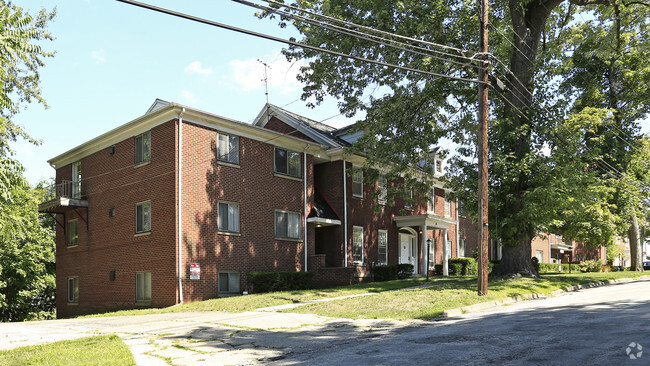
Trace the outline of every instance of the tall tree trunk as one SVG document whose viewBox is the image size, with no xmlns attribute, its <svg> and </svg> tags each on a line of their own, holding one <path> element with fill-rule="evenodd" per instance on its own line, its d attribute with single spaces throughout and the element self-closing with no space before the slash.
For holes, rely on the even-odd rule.
<svg viewBox="0 0 650 366">
<path fill-rule="evenodd" d="M 630 246 L 631 268 L 632 271 L 643 271 L 642 244 L 639 235 L 639 230 L 637 217 L 635 212 L 631 218 L 631 225 L 628 231 L 628 235 Z"/>
<path fill-rule="evenodd" d="M 546 0 L 523 3 L 519 0 L 510 0 L 509 5 L 514 33 L 513 39 L 515 47 L 512 52 L 510 63 L 510 69 L 518 80 L 510 80 L 511 94 L 508 95 L 509 102 L 504 111 L 505 117 L 510 119 L 509 125 L 504 127 L 507 131 L 501 131 L 506 135 L 512 136 L 510 143 L 504 144 L 513 160 L 518 161 L 528 159 L 531 151 L 533 128 L 529 119 L 521 115 L 519 110 L 531 117 L 530 108 L 533 103 L 535 64 L 541 38 L 547 18 L 552 10 L 562 2 L 561 0 Z M 497 271 L 498 274 L 518 273 L 525 275 L 536 276 L 537 272 L 531 261 L 531 242 L 534 231 L 528 222 L 520 222 L 516 224 L 517 230 L 513 237 L 507 238 L 506 243 L 503 248 L 503 257 Z M 532 188 L 527 173 L 523 172 L 512 172 L 513 176 L 518 175 L 517 179 L 506 188 L 509 192 L 507 201 L 502 203 L 502 211 L 511 213 L 523 211 L 523 199 L 527 191 Z M 513 136 L 510 131 L 520 131 Z"/>
<path fill-rule="evenodd" d="M 502 250 L 503 256 L 495 272 L 496 274 L 505 275 L 517 273 L 521 274 L 523 276 L 535 277 L 539 274 L 532 263 L 531 237 L 523 237 L 518 246 L 504 246 Z"/>
</svg>

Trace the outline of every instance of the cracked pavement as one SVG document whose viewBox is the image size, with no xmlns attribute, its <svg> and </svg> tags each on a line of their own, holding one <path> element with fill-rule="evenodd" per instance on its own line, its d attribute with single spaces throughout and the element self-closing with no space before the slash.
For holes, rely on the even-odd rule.
<svg viewBox="0 0 650 366">
<path fill-rule="evenodd" d="M 262 364 L 355 365 L 359 364 L 390 365 L 407 363 L 416 364 L 452 364 L 549 365 L 618 363 L 648 364 L 650 354 L 641 355 L 641 359 L 633 360 L 625 353 L 632 343 L 650 347 L 650 280 L 646 279 L 577 291 L 550 298 L 526 301 L 485 309 L 453 318 L 430 321 L 402 321 L 367 319 L 339 319 L 306 314 L 255 311 L 237 314 L 220 312 L 177 313 L 29 322 L 0 324 L 0 349 L 4 349 L 100 334 L 118 334 L 130 348 L 138 365 L 241 365 Z"/>
</svg>

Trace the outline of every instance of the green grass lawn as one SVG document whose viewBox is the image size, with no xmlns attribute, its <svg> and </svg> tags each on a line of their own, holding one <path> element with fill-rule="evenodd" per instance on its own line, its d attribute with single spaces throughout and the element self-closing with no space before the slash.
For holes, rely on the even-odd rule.
<svg viewBox="0 0 650 366">
<path fill-rule="evenodd" d="M 540 278 L 490 279 L 488 296 L 478 296 L 476 277 L 448 277 L 434 276 L 427 284 L 424 278 L 415 278 L 397 281 L 367 283 L 329 289 L 292 291 L 249 295 L 215 299 L 160 309 L 127 310 L 88 316 L 108 316 L 200 311 L 215 311 L 238 312 L 251 311 L 258 308 L 366 293 L 378 293 L 374 295 L 311 304 L 291 309 L 285 312 L 311 313 L 325 316 L 353 318 L 427 319 L 439 317 L 444 310 L 458 308 L 491 300 L 501 300 L 508 297 L 533 293 L 548 294 L 556 290 L 574 285 L 620 278 L 637 278 L 645 273 L 639 272 L 609 272 L 605 273 L 543 274 Z M 426 284 L 432 286 L 412 288 Z"/>
<path fill-rule="evenodd" d="M 436 286 L 381 293 L 373 296 L 344 299 L 330 302 L 310 304 L 292 309 L 287 312 L 309 313 L 333 317 L 353 318 L 360 319 L 388 318 L 401 320 L 412 319 L 428 319 L 440 317 L 444 310 L 459 308 L 491 300 L 502 300 L 512 296 L 536 293 L 549 294 L 556 290 L 575 285 L 621 278 L 637 278 L 644 274 L 640 272 L 611 272 L 605 273 L 545 274 L 540 278 L 490 279 L 487 296 L 477 296 L 477 277 L 450 277 L 444 280 L 432 281 Z"/>
<path fill-rule="evenodd" d="M 119 366 L 126 365 L 135 365 L 135 361 L 127 346 L 115 335 L 82 338 L 74 340 L 61 341 L 42 345 L 22 347 L 10 350 L 0 351 L 0 365 L 45 365 L 49 366 L 62 365 L 68 366 L 103 365 Z"/>
</svg>

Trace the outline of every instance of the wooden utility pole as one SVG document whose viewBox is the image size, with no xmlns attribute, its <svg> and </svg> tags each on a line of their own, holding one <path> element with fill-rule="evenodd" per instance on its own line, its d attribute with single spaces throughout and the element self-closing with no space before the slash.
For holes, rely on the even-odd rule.
<svg viewBox="0 0 650 366">
<path fill-rule="evenodd" d="M 487 295 L 488 291 L 488 240 L 489 236 L 488 221 L 488 128 L 487 124 L 488 118 L 488 86 L 489 74 L 488 69 L 489 65 L 488 52 L 488 21 L 489 8 L 487 0 L 480 0 L 480 25 L 479 52 L 481 52 L 481 67 L 479 70 L 479 97 L 478 120 L 479 125 L 478 134 L 478 156 L 479 168 L 478 191 L 479 204 L 478 211 L 480 228 L 479 243 L 479 259 L 478 292 L 479 296 Z"/>
</svg>

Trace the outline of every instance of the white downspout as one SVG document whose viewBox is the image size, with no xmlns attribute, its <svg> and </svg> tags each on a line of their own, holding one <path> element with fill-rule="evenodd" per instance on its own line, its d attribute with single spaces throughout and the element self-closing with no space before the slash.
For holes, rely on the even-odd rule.
<svg viewBox="0 0 650 366">
<path fill-rule="evenodd" d="M 348 241 L 348 226 L 347 221 L 348 223 L 347 210 L 347 190 L 346 167 L 346 159 L 342 160 L 343 164 L 343 181 L 344 215 L 344 243 L 343 247 L 344 261 L 344 267 L 348 267 L 347 249 Z"/>
<path fill-rule="evenodd" d="M 308 270 L 308 246 L 307 219 L 308 211 L 307 204 L 307 149 L 310 145 L 307 145 L 304 150 L 303 157 L 303 173 L 304 191 L 304 216 L 303 220 L 304 220 L 303 224 L 304 230 L 304 250 L 305 262 L 304 271 L 307 272 Z"/>
<path fill-rule="evenodd" d="M 421 227 L 422 232 L 421 239 L 422 246 L 421 244 L 422 249 L 423 247 L 422 252 L 424 253 L 423 258 L 424 265 L 423 266 L 424 270 L 423 270 L 422 274 L 425 275 L 428 273 L 424 271 L 429 271 L 429 260 L 430 262 L 429 253 L 429 245 L 427 244 L 428 236 L 428 227 L 425 222 L 425 224 Z M 435 256 L 434 258 L 434 263 L 435 261 Z"/>
<path fill-rule="evenodd" d="M 459 205 L 458 203 L 459 201 L 457 197 L 455 204 L 456 212 L 455 218 L 456 218 L 455 232 L 456 230 L 456 241 L 457 253 L 457 257 L 460 257 L 460 253 L 459 228 Z M 464 258 L 465 257 L 465 253 L 463 253 Z"/>
<path fill-rule="evenodd" d="M 182 279 L 184 271 L 182 260 L 182 188 L 183 146 L 182 142 L 183 140 L 183 121 L 182 117 L 185 111 L 184 107 L 179 115 L 178 130 L 178 182 L 178 198 L 177 196 L 178 204 L 178 226 L 177 228 L 178 236 L 177 240 L 178 244 L 178 279 L 179 301 L 182 305 L 183 301 L 183 286 Z"/>
<path fill-rule="evenodd" d="M 444 229 L 443 234 L 443 275 L 445 276 L 449 276 L 449 267 L 448 262 L 449 264 L 448 256 L 449 258 L 448 235 L 448 229 Z"/>
</svg>

